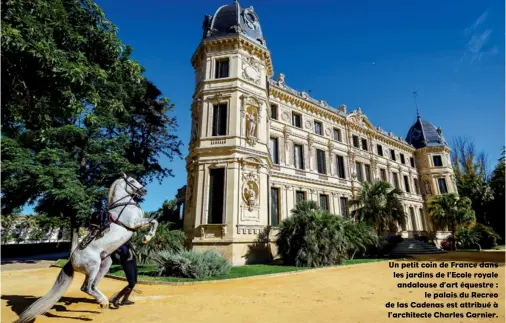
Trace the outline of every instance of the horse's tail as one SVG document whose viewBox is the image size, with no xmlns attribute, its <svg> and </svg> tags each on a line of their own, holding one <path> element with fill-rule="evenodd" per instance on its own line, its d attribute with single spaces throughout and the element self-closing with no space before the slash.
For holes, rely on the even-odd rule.
<svg viewBox="0 0 506 323">
<path fill-rule="evenodd" d="M 44 296 L 40 298 L 32 304 L 20 315 L 18 320 L 13 323 L 24 323 L 32 321 L 37 316 L 43 314 L 49 310 L 63 295 L 69 287 L 73 279 L 74 274 L 74 270 L 71 262 L 69 260 L 65 265 L 59 274 L 55 283 L 50 291 Z"/>
</svg>

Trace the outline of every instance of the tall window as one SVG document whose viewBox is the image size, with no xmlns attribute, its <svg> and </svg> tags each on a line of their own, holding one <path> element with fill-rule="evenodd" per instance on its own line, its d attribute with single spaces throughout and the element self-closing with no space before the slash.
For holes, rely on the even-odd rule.
<svg viewBox="0 0 506 323">
<path fill-rule="evenodd" d="M 415 167 L 415 161 L 413 157 L 410 157 L 410 161 L 411 167 L 415 168 L 413 167 Z"/>
<path fill-rule="evenodd" d="M 340 210 L 341 216 L 347 216 L 347 198 L 345 197 L 340 197 Z"/>
<path fill-rule="evenodd" d="M 395 161 L 396 159 L 395 151 L 392 149 L 390 151 L 390 156 L 391 160 Z"/>
<path fill-rule="evenodd" d="M 319 135 L 323 135 L 323 128 L 322 123 L 318 121 L 314 121 L 315 133 Z"/>
<path fill-rule="evenodd" d="M 337 164 L 337 171 L 338 177 L 344 179 L 345 177 L 345 172 L 344 157 L 342 156 L 336 156 Z"/>
<path fill-rule="evenodd" d="M 399 189 L 399 183 L 398 174 L 394 172 L 395 173 L 392 173 L 393 182 L 394 186 L 395 189 Z"/>
<path fill-rule="evenodd" d="M 415 212 L 413 207 L 408 208 L 410 209 L 410 213 L 412 226 L 414 231 L 418 231 L 418 227 L 416 219 Z"/>
<path fill-rule="evenodd" d="M 362 138 L 361 140 L 362 148 L 362 149 L 366 151 L 368 150 L 368 146 L 367 139 Z"/>
<path fill-rule="evenodd" d="M 292 113 L 292 126 L 300 128 L 302 127 L 302 116 L 300 114 L 293 112 Z"/>
<path fill-rule="evenodd" d="M 372 181 L 371 174 L 371 170 L 370 165 L 366 165 L 368 164 L 364 165 L 365 173 L 365 180 L 369 183 L 373 182 Z"/>
<path fill-rule="evenodd" d="M 223 222 L 224 200 L 223 202 L 224 197 L 225 183 L 224 184 L 225 174 L 225 168 L 218 168 L 216 169 L 210 169 L 209 195 L 208 214 L 208 224 L 222 224 Z"/>
<path fill-rule="evenodd" d="M 422 224 L 422 230 L 427 230 L 427 231 L 429 230 L 427 222 L 422 209 L 419 209 L 419 213 Z"/>
<path fill-rule="evenodd" d="M 215 73 L 215 79 L 224 78 L 229 77 L 229 60 L 228 58 L 224 58 L 222 59 L 218 59 L 216 60 Z"/>
<path fill-rule="evenodd" d="M 439 178 L 438 181 L 440 193 L 443 194 L 448 193 L 447 186 L 445 178 Z"/>
<path fill-rule="evenodd" d="M 334 128 L 333 131 L 333 139 L 337 141 L 341 142 L 342 140 L 341 130 L 337 128 Z"/>
<path fill-rule="evenodd" d="M 414 183 L 414 187 L 415 193 L 419 195 L 420 193 L 420 189 L 418 183 L 418 181 L 415 177 L 413 180 Z"/>
<path fill-rule="evenodd" d="M 279 217 L 280 212 L 278 211 L 280 210 L 279 203 L 279 188 L 271 188 L 271 226 L 275 226 L 279 225 L 280 220 Z"/>
<path fill-rule="evenodd" d="M 409 179 L 407 175 L 402 176 L 404 177 L 404 181 L 405 189 L 407 193 L 410 193 L 410 190 Z"/>
<path fill-rule="evenodd" d="M 272 104 L 270 105 L 271 109 L 271 118 L 275 120 L 279 119 L 278 118 L 278 106 L 276 104 Z"/>
<path fill-rule="evenodd" d="M 433 158 L 433 162 L 435 167 L 441 167 L 443 166 L 442 161 L 442 157 L 439 155 L 434 155 Z"/>
<path fill-rule="evenodd" d="M 222 103 L 213 106 L 213 119 L 212 132 L 212 136 L 222 136 L 226 135 L 227 121 L 227 105 L 226 103 Z"/>
<path fill-rule="evenodd" d="M 306 195 L 304 191 L 296 191 L 296 203 L 298 203 L 302 201 L 305 201 L 306 199 Z"/>
<path fill-rule="evenodd" d="M 387 179 L 386 170 L 382 168 L 381 167 L 380 172 L 381 180 L 384 181 L 388 181 Z"/>
<path fill-rule="evenodd" d="M 295 168 L 300 169 L 304 169 L 304 161 L 303 146 L 301 145 L 294 144 L 294 164 Z"/>
<path fill-rule="evenodd" d="M 362 164 L 358 162 L 356 162 L 356 172 L 357 180 L 360 182 L 364 181 L 363 180 L 362 168 Z"/>
<path fill-rule="evenodd" d="M 352 138 L 353 146 L 356 148 L 360 148 L 359 145 L 359 137 L 355 135 L 353 135 Z"/>
<path fill-rule="evenodd" d="M 405 164 L 405 158 L 404 154 L 401 153 L 400 155 L 401 163 L 404 164 Z"/>
<path fill-rule="evenodd" d="M 382 146 L 378 144 L 377 147 L 377 151 L 378 155 L 383 156 L 383 151 Z"/>
<path fill-rule="evenodd" d="M 320 198 L 319 196 L 320 202 L 320 208 L 324 210 L 329 210 L 328 201 L 328 195 L 320 194 Z"/>
<path fill-rule="evenodd" d="M 326 174 L 326 166 L 325 151 L 318 149 L 316 149 L 317 161 L 317 169 L 318 173 L 322 174 Z"/>
<path fill-rule="evenodd" d="M 278 138 L 270 138 L 270 147 L 271 157 L 274 164 L 279 164 L 279 143 Z"/>
</svg>

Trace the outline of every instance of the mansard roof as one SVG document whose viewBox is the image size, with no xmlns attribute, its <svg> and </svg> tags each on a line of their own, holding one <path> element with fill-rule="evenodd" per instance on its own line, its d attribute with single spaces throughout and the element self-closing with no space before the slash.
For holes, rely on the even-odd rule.
<svg viewBox="0 0 506 323">
<path fill-rule="evenodd" d="M 374 127 L 372 124 L 362 112 L 360 107 L 348 113 L 346 105 L 341 105 L 337 108 L 334 108 L 328 104 L 325 100 L 318 100 L 312 97 L 306 92 L 302 91 L 298 91 L 289 86 L 285 82 L 285 75 L 281 73 L 278 77 L 269 80 L 269 85 L 277 87 L 299 98 L 318 106 L 323 109 L 327 110 L 343 117 L 350 121 L 360 124 L 361 123 L 368 128 L 377 132 L 378 133 L 388 137 L 402 144 L 414 147 L 413 145 L 405 140 L 400 136 L 395 135 L 393 132 L 388 132 L 379 127 Z"/>
</svg>

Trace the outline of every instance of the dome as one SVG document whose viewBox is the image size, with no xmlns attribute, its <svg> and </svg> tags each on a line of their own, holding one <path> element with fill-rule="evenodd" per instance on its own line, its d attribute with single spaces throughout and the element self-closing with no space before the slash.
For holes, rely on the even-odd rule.
<svg viewBox="0 0 506 323">
<path fill-rule="evenodd" d="M 416 121 L 414 125 L 410 128 L 406 137 L 406 141 L 417 149 L 429 146 L 448 146 L 442 135 L 442 129 L 434 126 L 434 125 L 418 116 Z"/>
<path fill-rule="evenodd" d="M 202 38 L 207 39 L 241 34 L 252 40 L 258 44 L 265 46 L 265 42 L 257 14 L 254 12 L 254 8 L 252 6 L 248 8 L 242 8 L 238 2 L 234 1 L 232 4 L 221 6 L 216 12 L 214 16 L 205 15 L 203 26 L 204 33 Z"/>
</svg>

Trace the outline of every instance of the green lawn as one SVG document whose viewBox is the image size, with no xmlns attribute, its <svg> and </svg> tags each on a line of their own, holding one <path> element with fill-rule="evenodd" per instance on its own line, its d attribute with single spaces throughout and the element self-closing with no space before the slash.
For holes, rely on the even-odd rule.
<svg viewBox="0 0 506 323">
<path fill-rule="evenodd" d="M 202 280 L 219 280 L 271 274 L 306 270 L 313 268 L 305 267 L 301 267 L 277 265 L 247 265 L 245 266 L 239 266 L 233 267 L 228 275 L 218 276 Z M 156 265 L 138 265 L 139 280 L 150 281 L 180 282 L 203 281 L 197 279 L 170 277 L 156 277 Z M 373 262 L 381 261 L 386 259 L 380 259 L 372 258 L 370 259 L 360 259 L 346 260 L 344 265 L 348 265 Z M 112 265 L 109 274 L 120 277 L 126 277 L 120 265 Z M 67 259 L 61 259 L 56 262 L 57 266 L 62 266 L 66 263 Z"/>
</svg>

